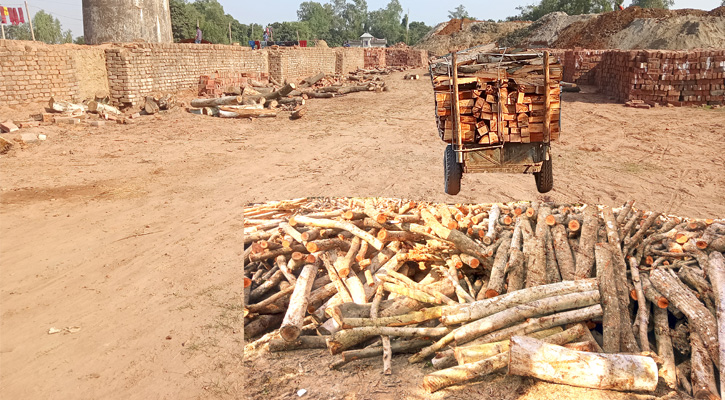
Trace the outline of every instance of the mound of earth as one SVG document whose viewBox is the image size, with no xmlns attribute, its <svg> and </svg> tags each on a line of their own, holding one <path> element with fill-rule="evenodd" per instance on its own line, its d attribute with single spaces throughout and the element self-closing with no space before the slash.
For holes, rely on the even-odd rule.
<svg viewBox="0 0 725 400">
<path fill-rule="evenodd" d="M 680 10 L 646 9 L 635 7 L 629 7 L 622 11 L 616 11 L 600 14 L 593 18 L 571 24 L 560 32 L 557 39 L 552 46 L 556 48 L 571 48 L 578 47 L 594 49 L 617 48 L 628 49 L 637 48 L 680 49 L 710 47 L 721 47 L 725 37 L 722 33 L 725 26 L 723 6 L 709 12 L 701 10 L 685 9 Z M 689 39 L 678 38 L 684 28 L 685 33 L 694 32 Z"/>
<path fill-rule="evenodd" d="M 495 43 L 501 38 L 517 30 L 531 25 L 531 22 L 527 21 L 504 22 L 460 20 L 453 19 L 453 20 L 438 25 L 426 35 L 416 47 L 422 49 L 428 50 L 432 55 L 440 56 L 448 53 L 453 49 L 460 50 L 484 44 Z"/>
</svg>

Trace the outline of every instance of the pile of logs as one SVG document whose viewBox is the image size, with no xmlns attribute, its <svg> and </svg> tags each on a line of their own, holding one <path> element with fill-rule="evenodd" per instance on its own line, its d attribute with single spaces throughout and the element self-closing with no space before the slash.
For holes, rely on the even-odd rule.
<svg viewBox="0 0 725 400">
<path fill-rule="evenodd" d="M 230 96 L 215 98 L 205 98 L 193 100 L 189 112 L 199 114 L 216 116 L 226 118 L 249 118 L 276 117 L 280 111 L 292 112 L 291 119 L 297 119 L 303 116 L 306 111 L 305 103 L 308 99 L 333 98 L 356 92 L 374 91 L 378 92 L 387 91 L 388 87 L 380 77 L 359 71 L 355 71 L 346 76 L 321 73 L 304 79 L 297 84 L 290 82 L 283 85 L 272 83 L 254 87 L 253 81 L 245 87 L 241 87 Z"/>
<path fill-rule="evenodd" d="M 474 143 L 484 145 L 499 145 L 506 142 L 522 143 L 545 142 L 558 139 L 560 114 L 560 88 L 559 83 L 562 78 L 562 67 L 558 61 L 550 62 L 547 52 L 542 55 L 531 52 L 486 52 L 456 55 L 435 61 L 431 64 L 438 126 L 441 137 L 445 142 L 452 142 L 455 116 L 459 116 L 459 129 L 462 143 Z M 458 92 L 458 101 L 454 103 L 454 92 Z M 458 67 L 453 75 L 452 63 Z"/>
<path fill-rule="evenodd" d="M 244 211 L 244 333 L 252 348 L 268 345 L 270 351 L 322 348 L 339 357 L 329 366 L 336 369 L 361 358 L 382 356 L 384 373 L 391 373 L 391 354 L 412 354 L 409 363 L 430 360 L 438 371 L 426 375 L 422 386 L 430 392 L 472 381 L 498 370 L 574 386 L 629 391 L 654 391 L 658 385 L 684 391 L 698 398 L 718 398 L 714 367 L 721 372 L 725 356 L 724 304 L 725 284 L 725 220 L 683 219 L 637 209 L 631 201 L 616 209 L 605 206 L 529 202 L 498 204 L 455 205 L 420 203 L 389 199 L 327 198 L 273 202 L 249 206 Z"/>
</svg>

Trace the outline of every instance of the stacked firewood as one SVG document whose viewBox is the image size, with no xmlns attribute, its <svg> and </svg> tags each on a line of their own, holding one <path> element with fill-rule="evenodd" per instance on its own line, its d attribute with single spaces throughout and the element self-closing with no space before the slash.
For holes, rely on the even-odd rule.
<svg viewBox="0 0 725 400">
<path fill-rule="evenodd" d="M 463 143 L 475 143 L 485 145 L 499 145 L 505 142 L 523 143 L 540 142 L 558 139 L 560 114 L 560 81 L 562 77 L 562 68 L 558 61 L 548 63 L 548 57 L 543 57 L 537 53 L 507 52 L 478 52 L 470 55 L 462 54 L 463 61 L 457 64 L 458 103 L 460 119 L 460 131 Z M 455 110 L 453 106 L 453 80 L 450 68 L 451 60 L 432 61 L 431 70 L 434 75 L 433 81 L 439 130 L 444 141 L 452 142 Z M 548 66 L 549 74 L 545 75 L 545 62 Z M 545 136 L 548 127 L 549 139 Z"/>
<path fill-rule="evenodd" d="M 384 373 L 390 373 L 392 354 L 414 353 L 408 360 L 413 363 L 429 360 L 440 370 L 426 376 L 422 385 L 430 391 L 461 384 L 508 367 L 509 373 L 536 377 L 547 381 L 601 389 L 654 391 L 658 383 L 699 396 L 717 394 L 713 364 L 722 372 L 720 357 L 725 345 L 724 331 L 717 322 L 723 316 L 725 221 L 680 218 L 636 209 L 631 201 L 616 210 L 606 206 L 536 203 L 456 205 L 419 203 L 388 199 L 301 199 L 255 205 L 245 208 L 244 329 L 246 340 L 258 339 L 249 346 L 269 345 L 270 352 L 321 347 L 340 357 L 330 364 L 334 369 L 361 358 L 383 356 Z"/>
<path fill-rule="evenodd" d="M 389 90 L 383 80 L 375 76 L 353 72 L 349 76 L 335 75 L 329 75 L 322 73 L 306 78 L 297 84 L 291 82 L 281 85 L 273 83 L 254 86 L 252 81 L 248 86 L 227 90 L 234 95 L 217 98 L 205 98 L 192 100 L 189 112 L 197 114 L 209 115 L 227 118 L 249 118 L 276 117 L 279 112 L 292 112 L 291 119 L 301 118 L 306 112 L 306 100 L 313 98 L 333 98 L 356 92 L 374 91 L 379 92 Z"/>
</svg>

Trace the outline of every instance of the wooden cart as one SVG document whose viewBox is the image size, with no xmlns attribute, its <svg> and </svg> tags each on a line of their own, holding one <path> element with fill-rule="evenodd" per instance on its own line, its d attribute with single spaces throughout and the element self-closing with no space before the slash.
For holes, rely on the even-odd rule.
<svg viewBox="0 0 725 400">
<path fill-rule="evenodd" d="M 553 189 L 553 176 L 550 143 L 558 139 L 560 130 L 560 82 L 562 78 L 562 67 L 558 60 L 551 60 L 548 52 L 539 53 L 534 51 L 495 49 L 490 46 L 481 46 L 433 59 L 429 65 L 431 80 L 434 90 L 436 118 L 440 138 L 447 143 L 444 155 L 445 192 L 451 195 L 459 194 L 463 173 L 492 172 L 534 174 L 538 192 L 545 193 Z"/>
</svg>

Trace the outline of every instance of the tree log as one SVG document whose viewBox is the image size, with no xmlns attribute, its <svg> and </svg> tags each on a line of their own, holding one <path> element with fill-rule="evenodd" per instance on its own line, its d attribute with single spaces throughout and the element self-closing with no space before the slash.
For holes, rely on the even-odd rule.
<svg viewBox="0 0 725 400">
<path fill-rule="evenodd" d="M 495 241 L 496 237 L 496 227 L 498 220 L 500 216 L 500 209 L 498 204 L 493 204 L 490 209 L 488 213 L 488 228 L 486 234 L 483 239 L 483 243 L 487 245 L 491 245 Z"/>
<path fill-rule="evenodd" d="M 280 330 L 280 333 L 283 339 L 289 342 L 293 341 L 299 337 L 303 324 L 304 317 L 307 310 L 308 301 L 312 285 L 316 276 L 318 267 L 316 265 L 308 264 L 302 270 L 294 287 L 295 288 L 290 299 L 289 306 Z"/>
<path fill-rule="evenodd" d="M 326 342 L 329 337 L 323 336 L 299 336 L 298 338 L 292 341 L 288 341 L 283 339 L 272 339 L 269 343 L 269 352 L 278 352 L 308 349 L 323 349 L 327 348 Z"/>
<path fill-rule="evenodd" d="M 378 250 L 382 250 L 384 245 L 380 240 L 347 221 L 337 221 L 333 220 L 312 218 L 298 215 L 290 219 L 290 225 L 301 224 L 311 226 L 326 228 L 333 228 L 345 230 L 367 242 L 373 247 Z"/>
<path fill-rule="evenodd" d="M 636 353 L 640 351 L 633 333 L 632 326 L 632 321 L 629 309 L 630 301 L 630 291 L 628 286 L 627 273 L 627 265 L 621 248 L 618 227 L 611 208 L 605 206 L 602 209 L 602 214 L 605 224 L 608 240 L 612 254 L 612 259 L 614 270 L 614 276 L 619 300 L 622 323 L 620 347 L 623 352 Z"/>
<path fill-rule="evenodd" d="M 669 388 L 675 389 L 677 385 L 675 360 L 668 319 L 668 313 L 666 308 L 655 307 L 654 312 L 655 334 L 657 346 L 657 353 L 663 360 L 659 375 L 662 377 Z"/>
<path fill-rule="evenodd" d="M 243 104 L 242 96 L 229 96 L 225 97 L 206 99 L 196 99 L 191 101 L 190 105 L 195 108 L 212 107 L 220 106 L 225 105 L 239 105 Z"/>
<path fill-rule="evenodd" d="M 284 318 L 284 314 L 277 314 L 259 315 L 249 323 L 245 325 L 243 331 L 245 340 L 257 337 L 264 333 L 279 327 Z"/>
<path fill-rule="evenodd" d="M 334 334 L 328 341 L 328 347 L 332 355 L 338 354 L 345 350 L 362 342 L 371 337 L 383 335 L 414 338 L 421 337 L 438 337 L 446 335 L 450 330 L 447 328 L 426 328 L 404 327 L 360 327 L 340 331 Z"/>
<path fill-rule="evenodd" d="M 511 337 L 511 345 L 508 374 L 512 375 L 527 376 L 550 382 L 588 388 L 608 390 L 629 391 L 654 391 L 657 386 L 658 379 L 656 362 L 652 358 L 634 355 L 614 354 L 602 354 L 582 352 L 567 349 L 561 346 L 546 343 L 540 340 L 521 336 Z"/>
<path fill-rule="evenodd" d="M 120 115 L 122 112 L 115 107 L 95 101 L 90 101 L 88 104 L 88 110 L 91 112 L 111 114 Z"/>
<path fill-rule="evenodd" d="M 579 242 L 575 257 L 576 265 L 575 269 L 576 279 L 585 279 L 591 277 L 593 268 L 595 264 L 595 258 L 594 249 L 597 239 L 597 233 L 599 229 L 599 219 L 596 211 L 595 206 L 588 205 L 584 210 L 583 215 L 584 215 Z"/>
<path fill-rule="evenodd" d="M 615 280 L 614 275 L 612 257 L 609 244 L 603 243 L 598 243 L 595 247 L 596 270 L 598 279 L 600 283 L 599 288 L 601 295 L 603 310 L 603 350 L 608 353 L 618 353 L 621 348 L 621 329 L 625 326 L 622 322 L 621 317 L 620 304 L 617 295 L 617 286 L 611 283 Z"/>
<path fill-rule="evenodd" d="M 635 257 L 630 257 L 630 268 L 632 279 L 637 295 L 638 302 L 639 330 L 639 342 L 642 352 L 650 352 L 648 335 L 649 315 L 649 307 L 643 291 L 639 273 L 639 266 Z"/>
<path fill-rule="evenodd" d="M 506 339 L 506 340 L 495 342 L 475 345 L 455 347 L 454 352 L 454 356 L 459 365 L 471 363 L 483 360 L 509 350 L 510 346 L 510 340 Z M 560 327 L 556 327 L 536 332 L 521 336 L 526 336 L 538 339 L 542 339 L 549 336 L 562 332 L 564 329 Z"/>
<path fill-rule="evenodd" d="M 690 332 L 691 349 L 691 372 L 692 394 L 697 399 L 719 400 L 716 384 L 712 361 L 709 356 L 699 335 L 695 332 Z"/>
<path fill-rule="evenodd" d="M 575 271 L 575 264 L 574 259 L 568 240 L 566 229 L 563 225 L 558 224 L 550 228 L 553 239 L 553 243 L 556 257 L 562 280 L 575 280 L 576 276 Z"/>
<path fill-rule="evenodd" d="M 305 88 L 310 87 L 319 81 L 325 78 L 325 74 L 324 72 L 320 72 L 320 73 L 304 79 L 300 82 L 299 87 L 300 88 Z"/>
<path fill-rule="evenodd" d="M 598 291 L 594 290 L 589 292 L 575 293 L 538 300 L 511 308 L 465 325 L 452 331 L 444 337 L 410 358 L 411 363 L 421 362 L 426 358 L 455 340 L 456 344 L 460 345 L 486 334 L 509 326 L 535 316 L 550 314 L 568 309 L 586 307 L 599 302 L 600 296 Z"/>
<path fill-rule="evenodd" d="M 711 358 L 716 365 L 719 365 L 718 325 L 716 319 L 708 309 L 699 301 L 695 295 L 685 288 L 681 282 L 675 277 L 671 275 L 666 271 L 660 269 L 656 269 L 650 272 L 650 279 L 654 287 L 666 297 L 673 305 L 687 316 L 689 324 L 700 336 Z"/>
<path fill-rule="evenodd" d="M 293 112 L 290 117 L 292 120 L 296 120 L 301 118 L 306 114 L 307 110 L 307 108 L 303 106 L 302 106 L 293 111 Z"/>
<path fill-rule="evenodd" d="M 485 295 L 486 299 L 497 296 L 503 293 L 505 288 L 505 270 L 508 259 L 509 250 L 511 243 L 511 235 L 507 233 L 503 236 L 502 242 L 497 250 Z"/>
<path fill-rule="evenodd" d="M 725 362 L 725 258 L 721 252 L 712 252 L 709 257 L 709 263 L 706 269 L 707 273 L 712 284 L 715 295 L 717 312 L 718 330 L 720 363 L 718 365 L 721 391 L 725 389 Z"/>
<path fill-rule="evenodd" d="M 368 347 L 363 349 L 343 351 L 341 354 L 341 360 L 338 361 L 330 365 L 330 369 L 338 369 L 349 362 L 360 359 L 382 356 L 384 351 L 383 346 L 377 346 L 375 347 Z M 416 340 L 402 340 L 391 343 L 391 352 L 397 354 L 401 354 L 415 352 L 429 343 L 429 341 L 427 340 L 414 339 Z"/>
<path fill-rule="evenodd" d="M 457 230 L 451 230 L 443 226 L 426 208 L 421 211 L 421 216 L 427 225 L 432 228 L 434 233 L 439 237 L 454 243 L 455 246 L 462 252 L 478 258 L 483 263 L 487 256 L 487 250 L 475 242 L 463 233 Z"/>
<path fill-rule="evenodd" d="M 505 351 L 496 355 L 473 363 L 461 365 L 432 373 L 425 376 L 423 382 L 424 389 L 431 393 L 446 387 L 462 383 L 488 374 L 506 367 L 509 362 L 510 355 L 510 351 Z M 565 331 L 553 335 L 544 340 L 558 344 L 563 344 L 572 341 L 581 335 L 581 326 L 578 325 Z"/>
</svg>

